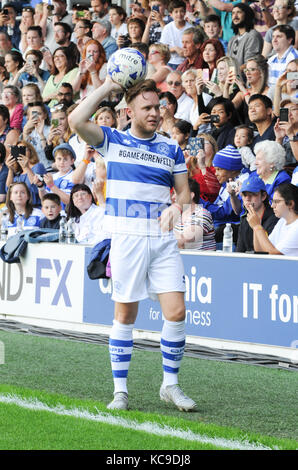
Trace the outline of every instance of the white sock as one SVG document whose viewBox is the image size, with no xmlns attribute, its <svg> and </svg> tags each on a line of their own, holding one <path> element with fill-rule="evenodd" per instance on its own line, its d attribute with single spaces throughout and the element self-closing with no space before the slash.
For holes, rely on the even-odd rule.
<svg viewBox="0 0 298 470">
<path fill-rule="evenodd" d="M 133 347 L 133 330 L 134 324 L 124 324 L 120 323 L 116 320 L 113 320 L 113 324 L 110 335 L 109 342 L 109 348 L 111 363 L 114 385 L 114 394 L 118 392 L 127 392 L 127 378 Z"/>
<path fill-rule="evenodd" d="M 163 374 L 163 386 L 173 385 L 178 383 L 178 374 L 185 347 L 185 321 L 176 322 L 165 320 L 163 326 L 161 334 L 161 345 L 160 345 L 162 354 Z"/>
</svg>

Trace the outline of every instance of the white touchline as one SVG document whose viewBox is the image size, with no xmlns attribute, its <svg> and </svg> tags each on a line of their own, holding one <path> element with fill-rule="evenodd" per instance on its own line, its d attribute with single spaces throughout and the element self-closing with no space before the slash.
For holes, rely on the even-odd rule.
<svg viewBox="0 0 298 470">
<path fill-rule="evenodd" d="M 221 438 L 214 438 L 194 433 L 190 430 L 186 431 L 182 429 L 172 428 L 168 426 L 163 426 L 153 422 L 148 421 L 142 423 L 106 413 L 99 412 L 96 414 L 91 413 L 87 410 L 76 408 L 67 409 L 64 405 L 59 404 L 54 407 L 51 407 L 35 398 L 28 399 L 10 394 L 0 395 L 0 402 L 3 403 L 16 405 L 20 407 L 36 411 L 44 411 L 64 416 L 70 416 L 107 424 L 120 426 L 125 428 L 144 432 L 161 436 L 167 436 L 179 438 L 189 441 L 194 441 L 206 444 L 210 444 L 221 448 L 225 448 L 233 450 L 273 450 L 261 444 L 256 444 L 243 440 L 244 441 Z"/>
</svg>

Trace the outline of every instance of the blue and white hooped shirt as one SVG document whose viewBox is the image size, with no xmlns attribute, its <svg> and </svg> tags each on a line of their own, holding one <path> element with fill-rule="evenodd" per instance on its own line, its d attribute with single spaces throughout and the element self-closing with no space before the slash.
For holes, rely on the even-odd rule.
<svg viewBox="0 0 298 470">
<path fill-rule="evenodd" d="M 60 172 L 57 172 L 52 175 L 53 177 L 53 181 L 56 187 L 67 194 L 71 194 L 70 193 L 74 184 L 72 181 L 72 176 L 73 170 L 71 169 L 67 174 L 63 175 L 60 174 Z M 52 192 L 50 188 L 47 185 L 45 189 L 46 191 L 47 192 Z M 65 208 L 65 204 L 61 203 L 63 209 Z"/>
<path fill-rule="evenodd" d="M 39 209 L 38 208 L 34 208 L 31 214 L 27 219 L 23 216 L 23 229 L 25 230 L 29 230 L 35 227 L 39 227 L 41 221 L 44 217 L 44 216 L 43 212 Z M 16 214 L 15 214 L 13 222 L 8 221 L 7 227 L 8 229 L 8 237 L 10 237 L 16 234 L 17 232 L 17 219 L 20 217 Z"/>
<path fill-rule="evenodd" d="M 104 140 L 102 144 L 96 148 L 103 156 L 107 163 L 107 177 L 106 208 L 104 226 L 105 230 L 111 233 L 117 233 L 147 236 L 157 236 L 161 235 L 158 219 L 164 209 L 171 205 L 170 192 L 173 185 L 175 175 L 187 172 L 184 156 L 181 149 L 175 141 L 157 133 L 151 139 L 139 139 L 131 134 L 130 130 L 122 132 L 115 129 L 103 126 Z"/>
</svg>

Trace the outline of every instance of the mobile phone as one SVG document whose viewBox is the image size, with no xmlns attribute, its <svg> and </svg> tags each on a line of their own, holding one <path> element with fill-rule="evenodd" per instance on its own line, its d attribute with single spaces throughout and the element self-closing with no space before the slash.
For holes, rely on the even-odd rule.
<svg viewBox="0 0 298 470">
<path fill-rule="evenodd" d="M 3 14 L 7 16 L 9 14 L 9 10 L 6 8 L 5 7 L 2 11 Z"/>
<path fill-rule="evenodd" d="M 211 115 L 210 119 L 210 123 L 219 123 L 220 121 L 220 116 L 218 115 Z"/>
<path fill-rule="evenodd" d="M 19 155 L 19 147 L 17 146 L 11 146 L 10 149 L 11 154 L 17 162 Z"/>
<path fill-rule="evenodd" d="M 279 117 L 280 121 L 287 122 L 288 122 L 288 108 L 280 108 L 280 113 Z"/>
<path fill-rule="evenodd" d="M 229 66 L 229 72 L 232 73 L 234 74 L 232 75 L 236 75 L 236 70 L 235 66 Z"/>
<path fill-rule="evenodd" d="M 196 137 L 192 137 L 188 139 L 188 146 L 189 153 L 191 156 L 195 156 L 197 155 L 199 150 L 203 148 L 204 140 L 204 139 Z M 203 140 L 203 144 L 202 142 Z"/>
<path fill-rule="evenodd" d="M 77 18 L 83 18 L 85 15 L 85 11 L 83 10 L 81 11 L 77 11 L 76 14 Z"/>
<path fill-rule="evenodd" d="M 33 120 L 38 118 L 38 111 L 32 111 L 32 118 Z"/>
<path fill-rule="evenodd" d="M 206 68 L 202 70 L 202 79 L 205 81 L 209 81 L 209 69 L 206 69 Z"/>
<path fill-rule="evenodd" d="M 52 119 L 51 121 L 51 125 L 55 128 L 57 128 L 59 125 L 59 120 L 57 119 Z"/>
<path fill-rule="evenodd" d="M 198 138 L 198 145 L 199 149 L 204 150 L 204 138 Z"/>
<path fill-rule="evenodd" d="M 153 11 L 159 12 L 159 5 L 153 5 L 151 9 Z"/>
<path fill-rule="evenodd" d="M 88 54 L 87 59 L 92 62 L 93 60 L 93 55 L 92 54 Z"/>
<path fill-rule="evenodd" d="M 165 99 L 161 99 L 160 102 L 160 106 L 162 107 L 166 107 L 167 105 L 167 100 Z"/>
<path fill-rule="evenodd" d="M 201 69 L 197 69 L 197 76 L 198 78 L 202 78 L 203 70 Z"/>
<path fill-rule="evenodd" d="M 288 72 L 287 75 L 287 80 L 298 80 L 298 72 Z"/>
</svg>

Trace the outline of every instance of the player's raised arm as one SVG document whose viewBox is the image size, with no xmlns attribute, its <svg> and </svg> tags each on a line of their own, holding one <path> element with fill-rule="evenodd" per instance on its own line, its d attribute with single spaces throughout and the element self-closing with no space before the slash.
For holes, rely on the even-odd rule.
<svg viewBox="0 0 298 470">
<path fill-rule="evenodd" d="M 90 120 L 91 116 L 97 111 L 99 104 L 113 91 L 120 92 L 124 90 L 108 76 L 107 76 L 105 81 L 102 86 L 101 86 L 95 90 L 82 101 L 72 112 L 68 117 L 70 126 L 75 132 L 79 134 L 82 139 L 89 144 L 95 146 L 101 144 L 104 138 L 104 134 L 99 126 Z"/>
</svg>

